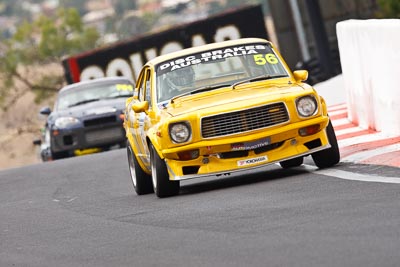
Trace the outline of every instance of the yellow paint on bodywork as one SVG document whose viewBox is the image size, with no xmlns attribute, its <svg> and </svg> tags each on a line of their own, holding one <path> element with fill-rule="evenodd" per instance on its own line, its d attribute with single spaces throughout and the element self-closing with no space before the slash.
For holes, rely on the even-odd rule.
<svg viewBox="0 0 400 267">
<path fill-rule="evenodd" d="M 151 100 L 151 104 L 147 101 L 138 102 L 133 105 L 133 110 L 138 113 L 145 112 L 147 121 L 141 122 L 145 126 L 141 132 L 154 147 L 160 157 L 166 161 L 171 178 L 175 175 L 182 176 L 184 167 L 193 168 L 199 168 L 198 174 L 238 169 L 238 158 L 224 158 L 219 155 L 234 151 L 231 145 L 237 143 L 243 143 L 268 138 L 273 145 L 278 144 L 276 148 L 263 152 L 250 151 L 248 156 L 242 156 L 240 160 L 261 157 L 268 159 L 268 162 L 286 160 L 300 155 L 305 156 L 310 149 L 305 145 L 319 139 L 322 147 L 327 147 L 329 144 L 325 129 L 329 122 L 325 100 L 310 86 L 302 82 L 307 76 L 307 71 L 299 71 L 293 74 L 278 51 L 274 49 L 277 57 L 268 54 L 262 57 L 258 56 L 254 58 L 260 64 L 273 64 L 279 59 L 288 72 L 290 76 L 280 78 L 244 83 L 237 86 L 228 86 L 197 94 L 181 96 L 165 105 L 157 105 L 155 96 Z M 212 138 L 202 138 L 201 133 L 201 118 L 253 108 L 276 103 L 284 103 L 289 117 L 287 121 L 272 126 L 240 133 Z M 174 143 L 169 136 L 169 124 L 183 121 L 191 126 L 191 137 L 188 142 L 179 144 Z M 313 96 L 317 101 L 318 108 L 314 115 L 307 118 L 299 116 L 296 106 L 296 99 L 308 95 Z M 185 54 L 177 52 L 155 58 L 147 63 L 144 68 L 149 68 L 153 77 L 155 74 L 154 67 L 161 62 L 186 56 L 191 53 L 200 53 L 204 47 L 198 47 L 185 50 Z M 135 154 L 142 153 L 141 147 L 130 133 L 130 129 L 135 122 L 124 123 L 129 142 Z M 199 150 L 199 158 L 186 161 L 179 159 L 178 152 Z M 318 124 L 320 131 L 310 136 L 299 136 L 299 129 Z M 248 42 L 266 42 L 260 39 L 247 39 L 247 41 L 232 41 L 231 44 L 244 45 Z M 218 49 L 226 46 L 221 44 L 207 45 L 207 49 Z M 150 168 L 139 160 L 139 164 L 145 172 L 150 173 Z M 154 76 L 151 85 L 151 90 L 155 90 Z M 126 107 L 132 110 L 132 105 Z M 266 163 L 260 161 L 260 165 Z"/>
</svg>

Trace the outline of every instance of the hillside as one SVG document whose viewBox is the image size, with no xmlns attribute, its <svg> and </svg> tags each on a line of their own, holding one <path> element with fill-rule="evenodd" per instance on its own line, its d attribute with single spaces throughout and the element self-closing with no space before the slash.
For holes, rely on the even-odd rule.
<svg viewBox="0 0 400 267">
<path fill-rule="evenodd" d="M 45 100 L 38 104 L 34 100 L 35 96 L 32 92 L 28 91 L 7 109 L 6 111 L 0 110 L 0 169 L 12 168 L 41 162 L 39 155 L 39 147 L 34 145 L 33 144 L 33 140 L 40 137 L 40 130 L 43 126 L 45 122 L 45 117 L 38 114 L 40 109 L 43 105 L 53 107 L 54 97 Z M 47 67 L 41 67 L 39 71 L 52 71 L 61 73 L 62 69 L 60 65 L 52 65 Z M 20 85 L 17 85 L 20 90 L 28 90 Z M 35 73 L 32 74 L 34 78 Z"/>
</svg>

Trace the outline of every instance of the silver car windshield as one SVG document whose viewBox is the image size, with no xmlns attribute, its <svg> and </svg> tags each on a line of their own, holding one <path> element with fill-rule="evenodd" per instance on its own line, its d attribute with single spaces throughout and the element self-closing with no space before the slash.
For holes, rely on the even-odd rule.
<svg viewBox="0 0 400 267">
<path fill-rule="evenodd" d="M 133 85 L 129 83 L 111 83 L 102 83 L 88 84 L 82 85 L 78 87 L 69 89 L 62 92 L 58 95 L 58 98 L 56 103 L 55 110 L 64 110 L 71 107 L 76 106 L 87 103 L 97 101 L 104 99 L 116 98 L 123 97 L 128 97 L 132 96 L 133 90 Z"/>
<path fill-rule="evenodd" d="M 254 77 L 259 81 L 261 76 L 265 79 L 272 79 L 280 77 L 289 77 L 288 73 L 276 54 L 270 46 L 266 43 L 257 43 L 238 46 L 225 47 L 220 49 L 201 52 L 161 63 L 156 66 L 157 80 L 157 102 L 163 102 L 181 95 L 190 94 L 219 88 L 233 85 L 241 82 L 251 81 Z"/>
</svg>

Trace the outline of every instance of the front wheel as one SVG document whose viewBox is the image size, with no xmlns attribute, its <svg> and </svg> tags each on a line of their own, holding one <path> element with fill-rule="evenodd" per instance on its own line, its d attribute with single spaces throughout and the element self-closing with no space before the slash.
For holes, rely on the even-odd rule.
<svg viewBox="0 0 400 267">
<path fill-rule="evenodd" d="M 150 146 L 151 166 L 153 186 L 155 194 L 160 198 L 165 197 L 173 196 L 178 194 L 180 186 L 179 181 L 173 181 L 169 180 L 169 176 L 166 164 L 164 160 L 160 158 L 160 157 L 155 149 L 151 143 Z"/>
<path fill-rule="evenodd" d="M 143 171 L 138 162 L 134 153 L 127 140 L 127 152 L 129 167 L 130 174 L 133 185 L 135 190 L 138 195 L 148 194 L 153 192 L 153 189 L 150 175 L 149 175 Z"/>
<path fill-rule="evenodd" d="M 312 157 L 317 167 L 322 168 L 327 168 L 337 164 L 340 160 L 340 153 L 336 136 L 331 122 L 330 120 L 326 130 L 329 142 L 331 146 L 329 149 L 326 149 L 312 154 Z"/>
</svg>

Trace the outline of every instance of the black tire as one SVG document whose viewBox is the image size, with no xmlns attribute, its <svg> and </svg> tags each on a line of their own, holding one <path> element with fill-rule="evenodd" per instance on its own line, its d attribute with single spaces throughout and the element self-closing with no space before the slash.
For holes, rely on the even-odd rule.
<svg viewBox="0 0 400 267">
<path fill-rule="evenodd" d="M 336 136 L 331 122 L 330 120 L 326 130 L 329 142 L 331 146 L 331 148 L 320 151 L 312 154 L 312 157 L 314 162 L 317 167 L 322 168 L 327 168 L 336 165 L 340 160 L 340 153 Z"/>
<path fill-rule="evenodd" d="M 169 180 L 169 176 L 166 165 L 165 161 L 161 159 L 151 143 L 149 147 L 150 149 L 151 162 L 152 178 L 154 191 L 156 195 L 160 198 L 172 196 L 179 194 L 180 185 L 179 181 L 173 181 Z"/>
<path fill-rule="evenodd" d="M 134 188 L 137 194 L 140 195 L 148 194 L 153 192 L 153 188 L 151 178 L 151 176 L 144 172 L 140 166 L 134 154 L 132 149 L 127 140 L 127 151 L 129 168 L 131 180 Z"/>
<path fill-rule="evenodd" d="M 70 157 L 70 153 L 67 151 L 62 151 L 60 152 L 51 152 L 51 156 L 52 160 L 57 160 L 66 158 Z"/>
<path fill-rule="evenodd" d="M 128 146 L 128 142 L 123 141 L 119 143 L 119 147 L 122 148 L 124 148 Z"/>
<path fill-rule="evenodd" d="M 295 167 L 297 167 L 303 164 L 304 158 L 302 157 L 297 157 L 299 158 L 295 158 L 288 160 L 280 162 L 281 167 L 285 169 Z"/>
</svg>

